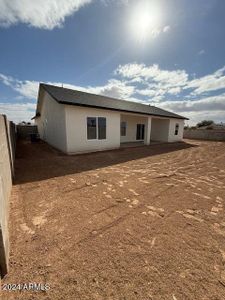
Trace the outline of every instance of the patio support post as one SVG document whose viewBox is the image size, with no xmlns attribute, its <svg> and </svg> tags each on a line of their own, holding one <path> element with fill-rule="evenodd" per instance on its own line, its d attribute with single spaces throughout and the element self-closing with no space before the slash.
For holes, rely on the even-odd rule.
<svg viewBox="0 0 225 300">
<path fill-rule="evenodd" d="M 146 145 L 150 145 L 151 128 L 151 117 L 147 117 L 146 128 L 145 138 L 144 143 Z"/>
</svg>

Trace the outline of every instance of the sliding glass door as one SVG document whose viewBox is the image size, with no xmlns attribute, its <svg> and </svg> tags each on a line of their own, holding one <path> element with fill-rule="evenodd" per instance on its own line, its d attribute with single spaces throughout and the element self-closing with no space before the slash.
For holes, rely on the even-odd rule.
<svg viewBox="0 0 225 300">
<path fill-rule="evenodd" d="M 136 136 L 136 140 L 144 140 L 145 125 L 143 124 L 137 124 Z"/>
</svg>

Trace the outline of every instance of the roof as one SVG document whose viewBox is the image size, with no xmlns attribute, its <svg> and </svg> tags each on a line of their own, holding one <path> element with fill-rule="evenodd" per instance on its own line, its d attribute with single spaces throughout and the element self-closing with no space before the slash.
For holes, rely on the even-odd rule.
<svg viewBox="0 0 225 300">
<path fill-rule="evenodd" d="M 149 115 L 162 117 L 166 117 L 180 119 L 188 119 L 172 112 L 171 112 L 158 108 L 154 106 L 143 104 L 131 101 L 121 100 L 105 96 L 97 95 L 80 91 L 65 88 L 46 84 L 41 83 L 39 89 L 39 93 L 42 88 L 49 93 L 51 97 L 55 99 L 58 103 L 63 104 L 79 106 L 99 108 L 100 109 L 105 109 L 124 112 L 128 112 L 132 113 Z M 38 110 L 39 104 L 37 107 L 36 116 L 33 118 L 40 116 L 40 111 Z"/>
</svg>

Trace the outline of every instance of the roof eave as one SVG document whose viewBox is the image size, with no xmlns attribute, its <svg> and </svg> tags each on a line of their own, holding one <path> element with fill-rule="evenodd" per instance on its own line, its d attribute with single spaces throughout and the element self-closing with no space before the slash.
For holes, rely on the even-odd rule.
<svg viewBox="0 0 225 300">
<path fill-rule="evenodd" d="M 33 120 L 38 118 L 42 116 L 41 115 L 40 113 L 36 113 L 36 115 L 30 119 Z"/>
</svg>

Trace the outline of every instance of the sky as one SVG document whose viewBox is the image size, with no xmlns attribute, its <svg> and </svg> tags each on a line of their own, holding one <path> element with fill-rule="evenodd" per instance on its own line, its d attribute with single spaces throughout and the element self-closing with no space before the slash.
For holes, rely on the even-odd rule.
<svg viewBox="0 0 225 300">
<path fill-rule="evenodd" d="M 39 83 L 43 82 L 62 86 L 121 99 L 135 101 L 152 105 L 180 114 L 190 119 L 186 124 L 193 125 L 204 119 L 211 119 L 217 122 L 225 122 L 225 0 L 60 0 L 41 0 L 37 1 L 23 0 L 0 0 L 0 113 L 6 114 L 13 122 L 30 121 L 35 113 Z"/>
</svg>

